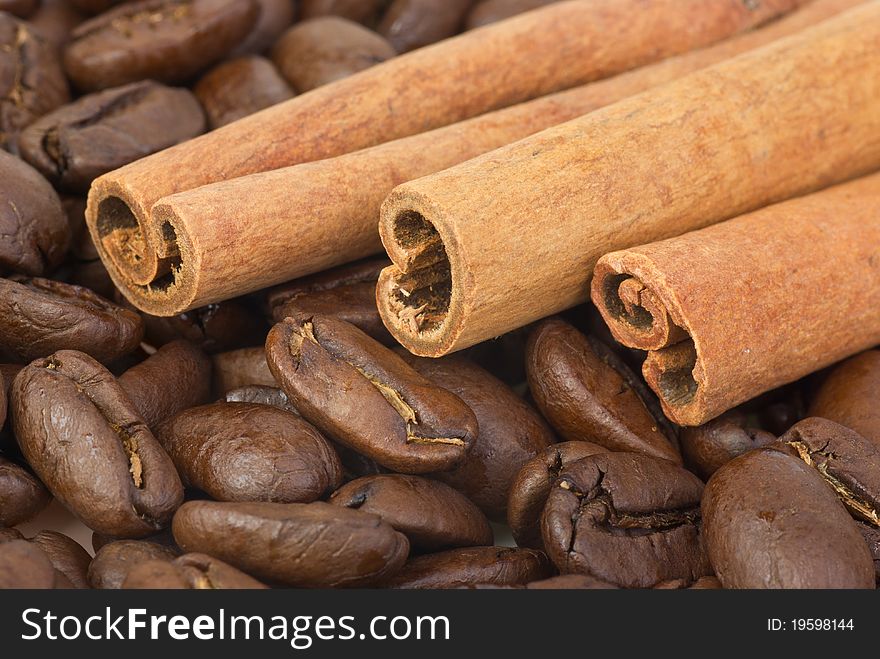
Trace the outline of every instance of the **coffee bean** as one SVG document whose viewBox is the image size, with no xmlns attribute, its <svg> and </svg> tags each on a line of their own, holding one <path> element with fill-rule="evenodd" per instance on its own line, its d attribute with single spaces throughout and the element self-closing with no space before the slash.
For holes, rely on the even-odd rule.
<svg viewBox="0 0 880 659">
<path fill-rule="evenodd" d="M 191 553 L 179 557 L 170 562 L 162 560 L 152 560 L 136 564 L 128 573 L 122 585 L 122 589 L 183 589 L 206 590 L 239 589 L 266 589 L 265 585 L 231 566 L 205 554 Z"/>
<path fill-rule="evenodd" d="M 594 454 L 608 452 L 605 448 L 587 441 L 571 441 L 552 445 L 530 460 L 520 469 L 510 488 L 507 511 L 507 521 L 518 546 L 543 549 L 543 540 L 541 534 L 541 516 L 547 499 L 562 470 L 571 463 Z"/>
<path fill-rule="evenodd" d="M 484 0 L 474 6 L 467 15 L 465 24 L 467 30 L 474 29 L 506 19 L 518 14 L 548 5 L 560 0 Z"/>
<path fill-rule="evenodd" d="M 84 91 L 95 91 L 146 79 L 169 83 L 183 82 L 220 59 L 249 34 L 257 19 L 260 7 L 252 0 L 144 0 L 121 5 L 76 27 L 64 54 L 65 71 L 77 87 Z"/>
<path fill-rule="evenodd" d="M 172 88 L 149 81 L 141 81 L 85 96 L 42 117 L 22 132 L 19 142 L 21 156 L 57 186 L 73 192 L 86 193 L 94 178 L 138 159 L 201 134 L 205 129 L 205 117 L 196 99 L 189 90 Z"/>
<path fill-rule="evenodd" d="M 636 453 L 604 453 L 582 458 L 564 467 L 548 498 L 542 519 L 542 532 L 544 544 L 551 559 L 562 573 L 583 573 L 623 587 L 645 588 L 670 579 L 684 579 L 691 582 L 711 572 L 699 537 L 700 498 L 704 487 L 696 476 L 671 462 Z"/>
<path fill-rule="evenodd" d="M 291 317 L 274 326 L 267 339 L 267 358 L 273 375 L 303 416 L 327 435 L 390 469 L 404 473 L 425 473 L 453 468 L 462 462 L 477 435 L 477 420 L 468 406 L 454 394 L 431 383 L 415 371 L 400 357 L 348 323 L 324 316 Z"/>
<path fill-rule="evenodd" d="M 593 442 L 614 451 L 632 451 L 680 463 L 681 459 L 669 436 L 665 435 L 658 418 L 650 412 L 644 401 L 649 395 L 643 382 L 605 346 L 590 340 L 565 321 L 553 318 L 539 323 L 532 332 L 527 349 L 526 363 L 530 390 L 539 409 L 561 436 L 568 440 L 584 440 Z"/>
<path fill-rule="evenodd" d="M 766 446 L 741 455 L 720 468 L 709 481 L 702 502 L 704 540 L 714 571 L 725 588 L 874 588 L 875 579 L 872 557 L 854 521 L 818 472 L 796 457 Z"/>
<path fill-rule="evenodd" d="M 401 589 L 447 589 L 478 585 L 506 586 L 523 584 L 548 577 L 552 574 L 552 569 L 543 552 L 530 549 L 495 547 L 467 547 L 414 557 L 398 572 L 382 586 Z"/>
<path fill-rule="evenodd" d="M 463 495 L 445 484 L 422 477 L 394 474 L 363 477 L 346 484 L 334 493 L 329 500 L 331 504 L 359 510 L 377 515 L 408 538 L 413 549 L 423 551 L 436 551 L 448 548 L 492 544 L 494 535 L 488 521 L 476 506 Z"/>
<path fill-rule="evenodd" d="M 402 53 L 431 44 L 455 35 L 461 28 L 465 17 L 474 0 L 394 0 L 377 28 L 378 32 L 386 37 L 397 52 Z"/>
<path fill-rule="evenodd" d="M 300 0 L 300 12 L 303 20 L 310 19 L 321 16 L 334 15 L 365 24 L 370 24 L 374 22 L 381 9 L 387 4 L 387 0 Z"/>
<path fill-rule="evenodd" d="M 334 16 L 328 16 L 299 23 L 285 32 L 272 49 L 272 59 L 283 76 L 297 92 L 302 93 L 347 77 L 394 57 L 397 53 L 390 43 L 379 35 L 352 21 Z"/>
<path fill-rule="evenodd" d="M 248 35 L 229 53 L 229 57 L 238 57 L 255 54 L 261 54 L 271 47 L 296 18 L 296 0 L 256 0 L 259 7 L 259 14 L 256 22 Z"/>
<path fill-rule="evenodd" d="M 51 497 L 49 493 L 40 481 L 24 468 L 0 455 L 0 526 L 15 526 L 31 519 L 41 512 L 51 501 Z"/>
<path fill-rule="evenodd" d="M 565 574 L 556 576 L 526 584 L 526 588 L 532 590 L 591 590 L 618 589 L 618 586 L 589 575 L 575 574 Z"/>
<path fill-rule="evenodd" d="M 880 445 L 880 407 L 878 403 L 877 393 L 880 389 L 880 350 L 870 350 L 844 361 L 833 369 L 818 391 L 809 408 L 809 415 L 829 419 L 850 428 L 864 437 Z"/>
<path fill-rule="evenodd" d="M 654 590 L 669 590 L 692 589 L 700 590 L 704 589 L 715 590 L 724 588 L 721 583 L 715 576 L 704 576 L 693 582 L 682 579 L 677 579 L 661 582 L 654 586 Z"/>
<path fill-rule="evenodd" d="M 24 539 L 23 535 L 17 529 L 0 526 L 0 543 L 4 543 L 13 540 L 20 540 Z"/>
<path fill-rule="evenodd" d="M 133 568 L 141 564 L 158 560 L 170 563 L 178 556 L 177 552 L 170 548 L 150 542 L 131 540 L 120 540 L 102 546 L 96 553 L 88 569 L 88 581 L 93 588 L 102 589 L 120 589 L 129 573 Z"/>
<path fill-rule="evenodd" d="M 39 4 L 38 0 L 0 0 L 0 12 L 7 12 L 22 18 L 26 18 L 32 14 Z"/>
<path fill-rule="evenodd" d="M 89 554 L 81 545 L 71 538 L 63 534 L 49 530 L 45 530 L 32 537 L 29 541 L 41 548 L 47 555 L 55 569 L 64 574 L 70 581 L 75 588 L 86 589 L 90 587 L 87 576 L 89 566 L 92 558 Z"/>
<path fill-rule="evenodd" d="M 724 464 L 741 454 L 773 442 L 776 438 L 773 434 L 750 426 L 748 417 L 743 412 L 733 411 L 725 414 L 700 426 L 683 428 L 680 437 L 681 449 L 686 463 L 697 475 L 706 480 Z"/>
<path fill-rule="evenodd" d="M 198 488 L 218 501 L 269 501 L 287 503 L 308 503 L 328 495 L 342 483 L 341 465 L 332 447 L 316 429 L 297 415 L 267 405 L 221 402 L 185 410 L 162 425 L 157 434 L 178 470 L 185 485 Z"/>
<path fill-rule="evenodd" d="M 143 542 L 156 544 L 171 549 L 176 555 L 180 553 L 170 528 L 166 528 L 155 534 L 147 536 L 137 541 L 130 541 L 137 543 Z M 125 540 L 117 537 L 100 534 L 93 531 L 91 539 L 93 549 L 96 553 L 104 546 L 111 543 L 123 540 Z"/>
<path fill-rule="evenodd" d="M 78 10 L 88 14 L 98 14 L 106 11 L 115 6 L 126 2 L 126 0 L 66 0 L 69 2 Z"/>
<path fill-rule="evenodd" d="M 197 345 L 210 354 L 263 344 L 268 328 L 263 318 L 241 300 L 233 299 L 208 305 L 170 317 L 159 317 L 143 314 L 147 338 L 152 345 L 160 346 L 176 339 L 185 339 Z"/>
<path fill-rule="evenodd" d="M 255 55 L 229 60 L 220 64 L 205 75 L 193 89 L 207 114 L 211 128 L 215 129 L 275 104 L 293 97 L 293 91 L 269 60 Z"/>
<path fill-rule="evenodd" d="M 3 544 L 0 553 L 0 589 L 52 589 L 62 587 L 70 587 L 70 583 L 63 574 L 55 570 L 46 554 L 36 545 L 23 540 L 12 540 Z"/>
<path fill-rule="evenodd" d="M 208 402 L 210 398 L 212 380 L 211 361 L 203 351 L 187 341 L 178 340 L 164 345 L 154 354 L 139 364 L 130 368 L 118 378 L 118 382 L 149 428 L 154 429 L 162 422 L 185 409 Z"/>
<path fill-rule="evenodd" d="M 28 22 L 36 28 L 59 53 L 68 40 L 74 28 L 85 19 L 84 15 L 72 6 L 68 0 L 42 0 L 36 12 L 29 17 Z"/>
<path fill-rule="evenodd" d="M 539 415 L 506 385 L 484 369 L 460 357 L 448 357 L 439 359 L 417 358 L 410 355 L 404 358 L 414 369 L 433 383 L 460 397 L 476 415 L 480 436 L 461 465 L 451 470 L 437 473 L 434 477 L 462 492 L 479 507 L 493 521 L 505 521 L 509 491 L 517 474 L 524 464 L 556 441 L 551 430 Z"/>
<path fill-rule="evenodd" d="M 166 525 L 183 498 L 182 486 L 173 465 L 109 371 L 85 354 L 66 350 L 31 363 L 18 374 L 12 388 L 13 423 L 15 435 L 24 456 L 50 491 L 90 528 L 108 535 L 138 537 L 149 535 Z"/>
<path fill-rule="evenodd" d="M 271 406 L 298 415 L 299 414 L 295 407 L 290 402 L 285 393 L 279 388 L 262 385 L 247 385 L 226 392 L 224 399 L 227 402 L 231 402 L 252 403 Z"/>
<path fill-rule="evenodd" d="M 5 381 L 3 371 L 0 369 L 0 428 L 2 428 L 6 420 L 7 408 L 7 385 Z"/>
<path fill-rule="evenodd" d="M 873 560 L 876 581 L 880 583 L 880 529 L 874 526 L 865 523 L 857 522 L 858 529 L 867 544 Z"/>
<path fill-rule="evenodd" d="M 59 265 L 71 241 L 71 233 L 59 198 L 49 184 L 38 172 L 16 157 L 0 151 L 0 274 L 4 271 L 36 276 L 43 274 Z"/>
<path fill-rule="evenodd" d="M 21 130 L 37 118 L 69 101 L 69 90 L 55 48 L 33 26 L 6 13 L 0 13 L 0 148 L 16 153 L 18 135 Z M 6 177 L 0 175 L 0 182 Z"/>
<path fill-rule="evenodd" d="M 406 538 L 377 516 L 319 502 L 307 504 L 247 503 L 226 503 L 200 501 L 185 503 L 176 513 L 173 525 L 174 536 L 185 551 L 209 554 L 259 578 L 298 587 L 324 587 L 363 586 L 382 581 L 401 568 L 407 557 L 409 546 Z"/>
<path fill-rule="evenodd" d="M 274 387 L 278 386 L 268 366 L 265 347 L 245 348 L 215 354 L 212 359 L 213 367 L 214 390 L 219 396 L 235 389 L 255 385 Z"/>
<path fill-rule="evenodd" d="M 17 361 L 30 361 L 64 348 L 85 352 L 101 362 L 109 362 L 135 349 L 141 340 L 143 329 L 140 317 L 136 314 L 116 306 L 86 288 L 40 278 L 14 280 L 0 279 L 0 350 Z"/>
<path fill-rule="evenodd" d="M 273 321 L 278 322 L 291 315 L 326 315 L 352 324 L 376 340 L 386 345 L 397 345 L 383 324 L 377 308 L 375 290 L 380 271 L 391 263 L 385 258 L 365 260 L 292 281 L 270 289 L 266 299 Z"/>
</svg>

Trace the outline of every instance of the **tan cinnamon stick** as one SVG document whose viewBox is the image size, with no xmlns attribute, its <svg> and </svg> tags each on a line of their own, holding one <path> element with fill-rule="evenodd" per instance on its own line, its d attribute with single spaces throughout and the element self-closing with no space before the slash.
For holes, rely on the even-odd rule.
<svg viewBox="0 0 880 659">
<path fill-rule="evenodd" d="M 172 279 L 163 287 L 143 285 L 136 271 L 108 254 L 106 238 L 116 230 L 115 225 L 92 222 L 93 237 L 116 284 L 136 306 L 155 315 L 173 314 L 305 275 L 381 251 L 376 223 L 381 202 L 396 185 L 446 168 L 602 106 L 815 24 L 864 0 L 817 0 L 762 28 L 697 51 L 675 57 L 613 77 L 414 136 L 404 138 L 353 153 L 213 184 L 159 199 L 152 208 L 151 221 L 155 228 L 169 225 L 180 248 Z"/>
<path fill-rule="evenodd" d="M 682 425 L 698 425 L 749 399 L 880 342 L 880 175 L 874 175 L 799 198 L 783 202 L 717 225 L 666 240 L 605 255 L 597 262 L 591 296 L 616 339 L 625 345 L 650 351 L 642 369 L 646 380 L 659 397 L 667 417 Z"/>
<path fill-rule="evenodd" d="M 684 233 L 760 207 L 880 168 L 880 2 L 870 2 L 804 32 L 648 91 L 434 175 L 399 186 L 384 203 L 379 230 L 393 264 L 379 276 L 377 299 L 383 320 L 393 335 L 410 351 L 427 357 L 456 351 L 586 300 L 593 266 L 608 251 Z"/>
</svg>

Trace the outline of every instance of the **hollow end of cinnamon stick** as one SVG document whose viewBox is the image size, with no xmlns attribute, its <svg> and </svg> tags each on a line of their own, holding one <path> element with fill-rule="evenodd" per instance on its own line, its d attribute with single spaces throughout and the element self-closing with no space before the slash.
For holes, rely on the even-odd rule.
<svg viewBox="0 0 880 659">
<path fill-rule="evenodd" d="M 627 347 L 649 351 L 642 369 L 646 381 L 659 398 L 665 414 L 674 422 L 685 426 L 698 425 L 706 421 L 706 406 L 703 394 L 705 387 L 705 374 L 700 361 L 700 350 L 689 330 L 675 300 L 667 297 L 662 287 L 653 285 L 650 262 L 632 253 L 611 253 L 600 259 L 594 271 L 591 287 L 592 299 L 615 339 Z"/>
</svg>

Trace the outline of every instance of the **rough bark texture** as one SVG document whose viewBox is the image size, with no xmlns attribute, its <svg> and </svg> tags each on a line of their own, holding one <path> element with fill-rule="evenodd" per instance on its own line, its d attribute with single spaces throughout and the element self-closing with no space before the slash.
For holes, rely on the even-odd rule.
<svg viewBox="0 0 880 659">
<path fill-rule="evenodd" d="M 431 176 L 398 186 L 383 205 L 379 231 L 393 264 L 381 274 L 378 286 L 379 311 L 394 337 L 416 355 L 437 356 L 464 348 L 587 300 L 592 269 L 603 253 L 673 236 L 872 171 L 880 165 L 880 4 L 872 2 L 792 37 L 700 71 Z"/>
</svg>

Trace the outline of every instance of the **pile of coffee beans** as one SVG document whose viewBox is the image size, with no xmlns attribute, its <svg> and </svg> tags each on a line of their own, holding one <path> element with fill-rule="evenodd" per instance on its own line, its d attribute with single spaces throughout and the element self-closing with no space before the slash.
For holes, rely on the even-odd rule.
<svg viewBox="0 0 880 659">
<path fill-rule="evenodd" d="M 592 306 L 584 306 L 442 359 L 416 358 L 397 346 L 379 319 L 373 290 L 384 259 L 367 260 L 170 318 L 151 317 L 131 307 L 109 280 L 84 227 L 84 195 L 97 175 L 408 51 L 549 2 L 534 0 L 0 0 L 0 588 L 262 588 L 266 587 L 509 588 L 874 588 L 880 569 L 880 355 L 872 350 L 829 370 L 760 397 L 696 429 L 671 425 L 638 374 L 644 355 L 615 345 Z M 26 538 L 17 527 L 38 517 L 53 498 L 94 532 L 91 551 L 51 528 Z"/>
</svg>

